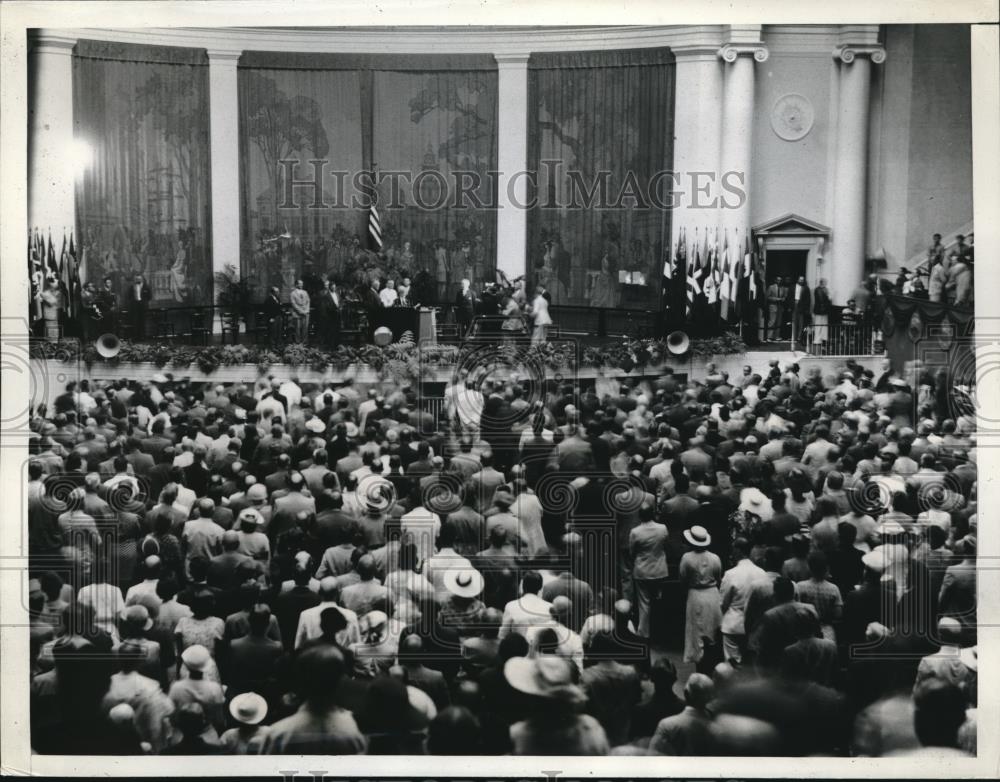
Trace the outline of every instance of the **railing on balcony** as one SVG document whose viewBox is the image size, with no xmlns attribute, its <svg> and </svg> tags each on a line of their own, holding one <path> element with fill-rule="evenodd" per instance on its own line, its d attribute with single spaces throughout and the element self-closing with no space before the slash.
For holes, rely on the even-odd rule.
<svg viewBox="0 0 1000 782">
<path fill-rule="evenodd" d="M 872 324 L 858 324 L 838 323 L 824 326 L 810 326 L 805 329 L 806 341 L 806 351 L 812 355 L 833 356 L 881 355 L 885 352 L 880 333 Z"/>
</svg>

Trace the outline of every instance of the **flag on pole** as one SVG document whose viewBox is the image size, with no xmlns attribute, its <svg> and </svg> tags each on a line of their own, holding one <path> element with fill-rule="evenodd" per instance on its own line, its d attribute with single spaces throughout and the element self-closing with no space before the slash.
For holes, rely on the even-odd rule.
<svg viewBox="0 0 1000 782">
<path fill-rule="evenodd" d="M 369 217 L 369 234 L 372 241 L 373 248 L 376 252 L 381 250 L 383 246 L 382 231 L 379 214 L 377 206 L 378 202 L 377 181 L 377 170 L 373 172 L 373 189 L 370 206 Z"/>
<path fill-rule="evenodd" d="M 724 235 L 722 256 L 720 261 L 721 271 L 720 294 L 721 305 L 720 310 L 720 315 L 724 321 L 728 318 L 730 305 L 731 289 L 730 248 L 728 238 L 728 231 L 724 231 Z"/>
<path fill-rule="evenodd" d="M 684 264 L 687 270 L 686 291 L 686 312 L 689 317 L 693 309 L 696 297 L 701 295 L 700 274 L 700 260 L 697 243 L 697 230 L 694 251 L 690 258 L 688 258 L 687 248 L 682 243 L 679 262 Z"/>
<path fill-rule="evenodd" d="M 52 242 L 51 233 L 49 233 L 47 251 L 46 256 L 47 274 L 52 274 L 58 278 L 59 271 L 57 263 L 53 244 Z"/>
<path fill-rule="evenodd" d="M 739 242 L 739 232 L 737 228 L 737 236 L 733 251 L 732 284 L 733 291 L 732 298 L 736 304 L 737 310 L 739 309 L 739 296 L 738 294 L 740 282 L 744 274 L 744 270 L 746 254 L 743 248 L 746 242 L 747 235 L 746 233 L 744 243 Z"/>
<path fill-rule="evenodd" d="M 66 235 L 64 233 L 62 246 L 59 261 L 59 284 L 62 295 L 64 308 L 68 316 L 72 316 L 71 292 L 72 294 L 71 279 L 71 266 L 68 255 L 68 244 Z"/>
<path fill-rule="evenodd" d="M 67 314 L 71 317 L 76 317 L 81 308 L 80 302 L 81 290 L 81 284 L 79 272 L 79 268 L 74 241 L 73 233 L 71 230 L 69 239 L 68 256 L 68 264 L 70 268 L 69 275 L 69 296 L 67 304 Z"/>
<path fill-rule="evenodd" d="M 716 253 L 706 243 L 705 266 L 705 271 L 702 277 L 702 287 L 704 294 L 706 304 L 711 308 L 717 307 L 719 300 L 719 292 L 718 262 Z"/>
<path fill-rule="evenodd" d="M 44 274 L 42 268 L 42 254 L 39 250 L 37 230 L 33 235 L 29 229 L 28 244 L 28 268 L 30 284 L 31 302 L 30 310 L 35 321 L 42 317 L 41 302 L 38 297 L 44 285 Z"/>
</svg>

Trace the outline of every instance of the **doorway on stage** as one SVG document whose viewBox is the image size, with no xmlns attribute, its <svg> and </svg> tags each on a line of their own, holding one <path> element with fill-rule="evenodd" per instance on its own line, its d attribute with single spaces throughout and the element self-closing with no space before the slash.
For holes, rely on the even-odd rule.
<svg viewBox="0 0 1000 782">
<path fill-rule="evenodd" d="M 769 285 L 779 277 L 783 279 L 786 285 L 790 285 L 801 276 L 806 276 L 807 262 L 809 251 L 805 249 L 795 249 L 781 250 L 769 249 L 767 253 L 766 274 L 766 284 Z"/>
</svg>

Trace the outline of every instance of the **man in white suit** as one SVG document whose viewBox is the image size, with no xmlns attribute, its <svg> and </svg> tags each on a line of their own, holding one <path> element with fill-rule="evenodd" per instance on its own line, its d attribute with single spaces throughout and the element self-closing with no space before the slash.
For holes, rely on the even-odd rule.
<svg viewBox="0 0 1000 782">
<path fill-rule="evenodd" d="M 539 344 L 547 341 L 548 328 L 553 323 L 549 311 L 549 300 L 546 295 L 546 290 L 544 286 L 538 285 L 535 292 L 535 297 L 532 302 L 531 309 L 531 313 L 533 318 L 534 328 L 532 339 L 532 344 Z"/>
</svg>

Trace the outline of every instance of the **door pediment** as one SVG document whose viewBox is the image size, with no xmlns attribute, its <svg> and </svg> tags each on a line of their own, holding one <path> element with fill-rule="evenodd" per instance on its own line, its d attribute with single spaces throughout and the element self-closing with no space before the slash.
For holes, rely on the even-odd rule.
<svg viewBox="0 0 1000 782">
<path fill-rule="evenodd" d="M 830 231 L 828 227 L 798 215 L 791 213 L 759 225 L 752 229 L 754 234 L 761 237 L 774 236 L 829 236 Z"/>
</svg>

